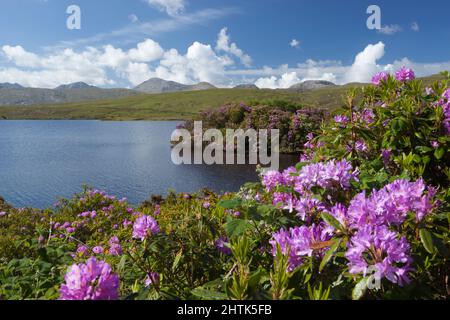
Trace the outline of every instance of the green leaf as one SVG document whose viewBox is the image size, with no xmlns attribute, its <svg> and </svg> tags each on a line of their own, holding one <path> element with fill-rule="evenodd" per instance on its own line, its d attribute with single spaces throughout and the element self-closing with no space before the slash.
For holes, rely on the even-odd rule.
<svg viewBox="0 0 450 320">
<path fill-rule="evenodd" d="M 267 217 L 271 215 L 277 209 L 272 205 L 259 205 L 257 209 L 257 213 L 263 217 Z"/>
<path fill-rule="evenodd" d="M 417 145 L 416 150 L 423 154 L 427 153 L 433 150 L 431 147 L 423 146 L 418 146 Z"/>
<path fill-rule="evenodd" d="M 352 299 L 355 300 L 360 300 L 365 295 L 367 288 L 367 278 L 363 278 L 356 284 L 352 292 Z"/>
<path fill-rule="evenodd" d="M 447 247 L 442 241 L 442 240 L 436 237 L 434 237 L 434 243 L 437 250 L 440 255 L 446 258 L 449 258 L 450 254 L 450 253 Z"/>
<path fill-rule="evenodd" d="M 336 241 L 335 242 L 325 254 L 320 264 L 319 268 L 319 272 L 322 272 L 323 269 L 331 259 L 338 248 L 341 242 L 341 239 L 340 239 Z"/>
<path fill-rule="evenodd" d="M 321 218 L 331 226 L 340 231 L 345 232 L 345 228 L 341 225 L 339 221 L 331 215 L 327 213 L 323 212 L 322 212 L 321 216 L 323 217 Z"/>
<path fill-rule="evenodd" d="M 442 147 L 435 149 L 434 155 L 437 160 L 439 160 L 443 157 L 445 153 L 445 149 Z"/>
<path fill-rule="evenodd" d="M 217 204 L 221 207 L 227 209 L 233 209 L 241 205 L 242 204 L 242 200 L 238 198 L 234 198 L 236 199 L 224 200 L 222 200 Z"/>
<path fill-rule="evenodd" d="M 427 252 L 431 254 L 434 253 L 435 249 L 434 245 L 433 244 L 433 240 L 431 235 L 429 231 L 425 229 L 421 229 L 420 231 L 420 235 L 421 241 L 423 245 Z"/>
<path fill-rule="evenodd" d="M 228 222 L 224 224 L 224 228 L 227 235 L 230 238 L 234 236 L 239 236 L 243 234 L 250 226 L 249 222 L 246 220 L 240 219 L 236 219 Z"/>
<path fill-rule="evenodd" d="M 205 300 L 225 300 L 228 298 L 226 294 L 221 292 L 214 291 L 201 288 L 196 288 L 191 291 L 191 293 L 195 296 Z"/>
<path fill-rule="evenodd" d="M 172 271 L 175 271 L 179 263 L 183 253 L 183 250 L 180 250 L 176 256 L 173 263 L 172 267 Z"/>
</svg>

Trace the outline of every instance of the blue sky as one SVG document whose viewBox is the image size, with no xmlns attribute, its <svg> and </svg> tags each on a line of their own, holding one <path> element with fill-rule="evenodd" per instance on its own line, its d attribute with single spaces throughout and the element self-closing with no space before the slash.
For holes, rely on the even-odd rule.
<svg viewBox="0 0 450 320">
<path fill-rule="evenodd" d="M 131 87 L 151 77 L 158 77 L 185 83 L 207 81 L 225 87 L 244 82 L 255 83 L 261 87 L 284 87 L 306 79 L 323 79 L 341 83 L 352 81 L 367 81 L 372 73 L 381 70 L 391 71 L 403 65 L 413 67 L 419 75 L 428 75 L 450 67 L 450 23 L 448 17 L 450 2 L 442 0 L 416 1 L 315 0 L 131 0 L 2 0 L 0 15 L 0 82 L 17 82 L 27 86 L 52 87 L 62 83 L 81 81 L 105 87 Z M 367 15 L 366 10 L 371 3 L 381 7 L 382 30 L 369 30 L 366 25 Z M 81 30 L 70 30 L 66 28 L 67 7 L 74 4 L 81 8 Z"/>
</svg>

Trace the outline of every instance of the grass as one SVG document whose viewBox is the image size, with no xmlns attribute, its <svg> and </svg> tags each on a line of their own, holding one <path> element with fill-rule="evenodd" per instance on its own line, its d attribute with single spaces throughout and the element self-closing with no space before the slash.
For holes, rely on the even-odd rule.
<svg viewBox="0 0 450 320">
<path fill-rule="evenodd" d="M 218 89 L 202 91 L 184 92 L 143 95 L 116 99 L 64 104 L 27 106 L 0 106 L 0 119 L 19 120 L 68 120 L 72 119 L 81 120 L 135 120 L 185 120 L 194 118 L 202 111 L 220 106 L 230 102 L 248 102 L 252 100 L 280 99 L 298 103 L 308 107 L 321 108 L 332 110 L 340 108 L 343 104 L 343 97 L 348 89 L 355 86 L 362 86 L 362 84 L 351 84 L 344 86 L 332 87 L 304 92 L 295 92 L 287 90 L 262 90 L 240 89 Z M 425 84 L 430 83 L 443 77 L 437 75 L 423 79 Z"/>
</svg>

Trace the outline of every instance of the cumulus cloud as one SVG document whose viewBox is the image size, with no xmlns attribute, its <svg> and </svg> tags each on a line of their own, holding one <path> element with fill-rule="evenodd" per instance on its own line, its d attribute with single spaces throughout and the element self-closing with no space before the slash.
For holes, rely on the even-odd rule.
<svg viewBox="0 0 450 320">
<path fill-rule="evenodd" d="M 0 82 L 16 82 L 24 86 L 52 88 L 62 84 L 80 81 L 99 86 L 115 86 L 128 87 L 137 85 L 153 77 L 189 84 L 205 81 L 220 87 L 230 87 L 240 83 L 253 83 L 262 88 L 287 88 L 297 83 L 308 80 L 326 80 L 339 84 L 351 82 L 369 82 L 373 74 L 382 70 L 393 72 L 403 66 L 413 68 L 418 76 L 425 76 L 438 73 L 444 70 L 450 70 L 450 61 L 433 63 L 419 63 L 406 58 L 397 59 L 388 64 L 379 64 L 385 53 L 385 46 L 382 42 L 370 44 L 355 56 L 354 62 L 350 65 L 344 65 L 341 61 L 331 60 L 316 60 L 310 59 L 292 66 L 286 64 L 275 67 L 266 66 L 259 68 L 237 68 L 237 62 L 241 57 L 203 43 L 196 41 L 184 50 L 165 49 L 153 39 L 146 39 L 127 50 L 109 44 L 99 48 L 87 47 L 81 50 L 67 49 L 56 50 L 51 53 L 39 53 L 27 51 L 24 47 L 7 45 L 0 47 Z M 224 41 L 219 47 L 226 45 L 231 48 L 229 41 Z"/>
<path fill-rule="evenodd" d="M 377 61 L 383 57 L 385 53 L 385 46 L 383 42 L 379 42 L 373 45 L 371 44 L 366 47 L 362 52 L 358 53 L 353 64 L 347 72 L 346 72 L 344 81 L 348 82 L 369 82 L 373 74 L 377 72 L 381 68 L 377 65 Z"/>
<path fill-rule="evenodd" d="M 23 47 L 19 46 L 12 46 L 6 45 L 2 48 L 6 58 L 13 61 L 17 66 L 24 67 L 36 67 L 40 65 L 40 60 L 38 55 L 25 51 Z"/>
<path fill-rule="evenodd" d="M 260 88 L 264 88 L 275 89 L 280 88 L 285 89 L 283 88 L 288 88 L 300 82 L 300 80 L 298 77 L 296 72 L 287 72 L 282 75 L 278 78 L 274 76 L 263 78 L 258 79 L 254 84 Z"/>
<path fill-rule="evenodd" d="M 403 30 L 401 26 L 394 24 L 392 25 L 386 25 L 382 27 L 382 28 L 378 30 L 378 32 L 387 35 L 393 35 L 397 33 L 402 31 Z"/>
<path fill-rule="evenodd" d="M 247 54 L 246 54 L 238 47 L 236 43 L 230 43 L 230 38 L 228 34 L 227 33 L 227 28 L 223 28 L 218 35 L 216 50 L 225 52 L 233 55 L 239 58 L 242 64 L 248 67 L 251 65 L 252 61 L 251 57 Z"/>
<path fill-rule="evenodd" d="M 235 63 L 227 56 L 219 56 L 210 45 L 194 42 L 187 50 L 185 54 L 181 54 L 175 49 L 164 50 L 158 43 L 151 39 L 147 39 L 126 51 L 108 44 L 100 49 L 89 47 L 79 53 L 69 48 L 47 55 L 40 56 L 34 53 L 26 51 L 23 47 L 6 45 L 1 48 L 0 52 L 13 66 L 5 68 L 0 68 L 0 81 L 5 82 L 17 82 L 25 86 L 51 88 L 55 87 L 63 83 L 82 81 L 95 85 L 105 86 L 115 84 L 117 79 L 121 83 L 126 82 L 137 85 L 153 76 L 188 84 L 204 81 L 210 82 L 216 85 L 227 86 L 231 81 L 226 75 L 225 68 Z"/>
<path fill-rule="evenodd" d="M 184 11 L 186 5 L 184 0 L 143 0 L 152 6 L 156 7 L 162 11 L 165 11 L 168 15 L 172 16 L 176 16 L 180 14 Z"/>
<path fill-rule="evenodd" d="M 136 48 L 131 49 L 128 53 L 131 60 L 142 62 L 149 62 L 154 61 L 159 59 L 163 56 L 164 52 L 163 48 L 156 42 L 151 39 L 148 39 L 143 42 L 139 43 Z"/>
<path fill-rule="evenodd" d="M 203 44 L 199 42 L 194 42 L 187 50 L 186 54 L 180 54 L 177 50 L 172 49 L 165 53 L 163 58 L 160 62 L 159 66 L 154 70 L 154 76 L 168 80 L 174 81 L 187 84 L 192 84 L 198 82 L 208 82 L 220 86 L 227 86 L 230 82 L 225 73 L 225 67 L 234 63 L 226 57 L 218 56 L 214 51 L 210 45 Z"/>
<path fill-rule="evenodd" d="M 290 46 L 294 48 L 298 48 L 300 45 L 300 41 L 296 39 L 294 39 L 290 42 Z"/>
</svg>

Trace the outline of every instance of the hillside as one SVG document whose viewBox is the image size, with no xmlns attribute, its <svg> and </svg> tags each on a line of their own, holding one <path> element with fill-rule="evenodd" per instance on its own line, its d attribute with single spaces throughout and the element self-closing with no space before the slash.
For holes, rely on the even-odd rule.
<svg viewBox="0 0 450 320">
<path fill-rule="evenodd" d="M 109 100 L 94 101 L 79 103 L 45 105 L 29 106 L 6 106 L 0 107 L 0 118 L 7 119 L 89 119 L 112 120 L 181 120 L 193 118 L 201 111 L 219 106 L 228 102 L 244 102 L 253 100 L 280 99 L 307 104 L 312 106 L 330 108 L 340 107 L 335 101 L 346 91 L 341 87 L 331 89 L 319 90 L 308 93 L 298 93 L 286 90 L 223 89 L 159 94 L 152 94 Z"/>
<path fill-rule="evenodd" d="M 158 78 L 152 78 L 135 87 L 134 90 L 144 93 L 154 94 L 161 93 L 167 93 L 187 91 L 194 91 L 215 89 L 217 88 L 209 83 L 205 82 L 201 82 L 197 84 L 193 85 L 187 85 L 172 81 L 168 81 Z"/>
<path fill-rule="evenodd" d="M 43 104 L 57 104 L 73 102 L 90 101 L 106 99 L 114 99 L 124 97 L 139 95 L 137 91 L 119 88 L 115 89 L 104 89 L 79 82 L 60 86 L 54 89 L 30 88 L 23 87 L 19 85 L 6 83 L 0 85 L 0 105 L 19 105 L 23 106 Z"/>
<path fill-rule="evenodd" d="M 262 90 L 246 89 L 221 89 L 155 94 L 143 94 L 123 98 L 85 102 L 80 102 L 65 104 L 55 104 L 51 105 L 45 104 L 33 106 L 0 106 L 0 119 L 87 119 L 110 120 L 182 120 L 194 118 L 200 112 L 212 108 L 216 108 L 228 102 L 246 102 L 254 100 L 280 99 L 300 103 L 305 106 L 333 110 L 343 106 L 343 98 L 347 90 L 352 87 L 360 87 L 365 84 L 349 84 L 344 86 L 331 86 L 319 89 L 299 92 L 290 90 L 272 90 L 266 89 Z M 434 80 L 443 79 L 439 74 L 422 79 L 425 85 L 431 84 Z"/>
</svg>

